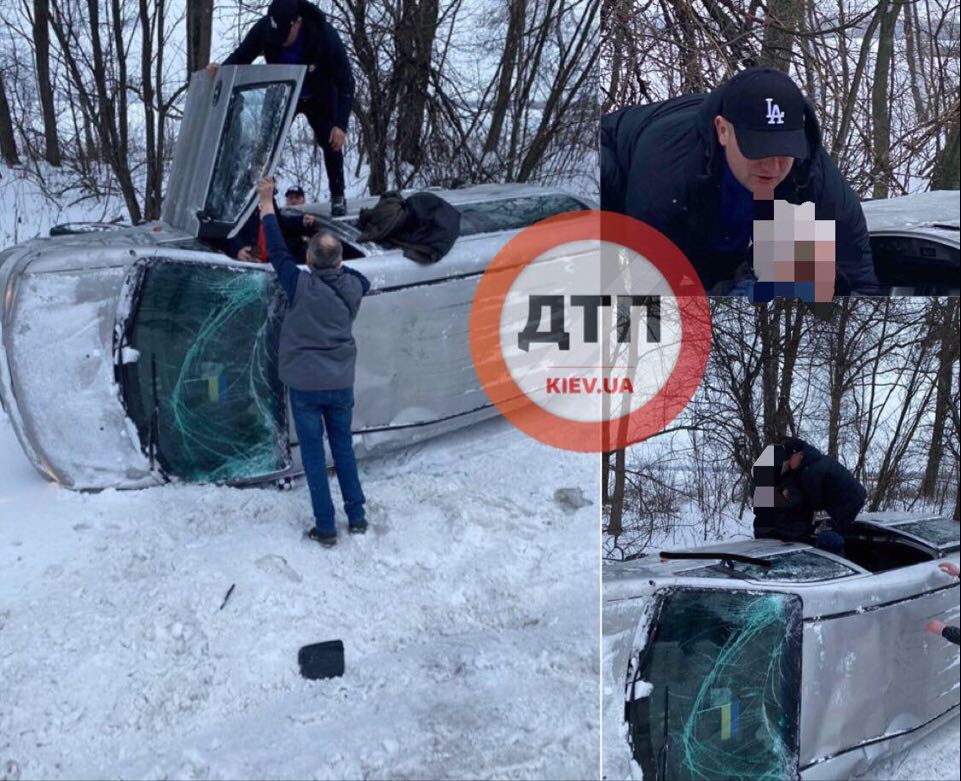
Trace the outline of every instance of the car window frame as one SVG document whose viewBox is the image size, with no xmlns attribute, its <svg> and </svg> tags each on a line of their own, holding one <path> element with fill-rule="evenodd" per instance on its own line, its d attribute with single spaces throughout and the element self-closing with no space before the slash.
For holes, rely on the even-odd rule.
<svg viewBox="0 0 961 781">
<path fill-rule="evenodd" d="M 252 187 L 244 207 L 232 223 L 205 220 L 204 210 L 209 196 L 219 152 L 222 146 L 227 119 L 235 92 L 278 84 L 291 84 L 281 122 L 264 170 L 264 175 L 270 176 L 276 168 L 289 129 L 295 115 L 306 69 L 304 65 L 221 65 L 212 79 L 205 71 L 198 71 L 191 77 L 162 210 L 162 221 L 201 240 L 220 240 L 234 238 L 256 207 L 256 195 Z"/>
</svg>

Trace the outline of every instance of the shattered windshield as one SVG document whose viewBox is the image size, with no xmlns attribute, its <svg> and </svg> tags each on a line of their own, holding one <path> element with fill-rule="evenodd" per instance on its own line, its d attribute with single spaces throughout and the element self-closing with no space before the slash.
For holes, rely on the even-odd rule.
<svg viewBox="0 0 961 781">
<path fill-rule="evenodd" d="M 940 547 L 958 543 L 959 539 L 959 523 L 954 520 L 943 518 L 914 521 L 898 524 L 891 527 L 899 532 L 917 537 L 936 547 Z"/>
<path fill-rule="evenodd" d="M 235 223 L 252 198 L 256 181 L 263 175 L 284 126 L 284 121 L 289 95 L 294 86 L 293 82 L 275 82 L 266 84 L 237 87 L 232 92 L 204 211 L 207 218 L 216 222 Z"/>
<path fill-rule="evenodd" d="M 768 557 L 772 565 L 769 569 L 757 565 L 734 561 L 712 565 L 678 573 L 678 577 L 737 578 L 765 581 L 809 582 L 835 579 L 857 574 L 857 570 L 847 566 L 840 562 L 809 550 L 802 550 Z"/>
<path fill-rule="evenodd" d="M 143 447 L 156 458 L 166 474 L 195 482 L 228 482 L 269 475 L 289 466 L 284 389 L 277 375 L 277 340 L 282 314 L 281 299 L 273 276 L 264 272 L 166 261 L 152 264 L 145 270 L 123 366 L 123 390 L 128 412 L 136 424 Z"/>
<path fill-rule="evenodd" d="M 649 646 L 643 653 L 638 672 L 640 698 L 628 702 L 629 733 L 635 759 L 640 763 L 645 779 L 680 781 L 706 779 L 778 780 L 797 777 L 798 730 L 802 619 L 800 598 L 794 595 L 737 591 L 678 590 L 664 597 Z"/>
</svg>

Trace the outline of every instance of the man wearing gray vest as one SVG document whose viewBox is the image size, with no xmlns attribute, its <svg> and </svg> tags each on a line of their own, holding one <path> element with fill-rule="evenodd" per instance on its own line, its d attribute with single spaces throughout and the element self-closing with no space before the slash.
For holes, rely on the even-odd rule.
<svg viewBox="0 0 961 781">
<path fill-rule="evenodd" d="M 351 533 L 364 533 L 367 528 L 364 506 L 365 500 L 352 447 L 351 426 L 356 347 L 351 328 L 363 298 L 370 286 L 366 277 L 342 264 L 342 244 L 331 233 L 321 232 L 312 237 L 305 252 L 309 272 L 300 271 L 290 254 L 278 223 L 273 204 L 275 182 L 269 178 L 260 181 L 257 186 L 269 257 L 288 302 L 288 308 L 281 328 L 279 356 L 279 377 L 290 390 L 291 406 L 316 524 L 306 535 L 327 547 L 335 546 L 337 539 L 333 506 L 326 471 L 323 435 L 326 429 Z"/>
</svg>

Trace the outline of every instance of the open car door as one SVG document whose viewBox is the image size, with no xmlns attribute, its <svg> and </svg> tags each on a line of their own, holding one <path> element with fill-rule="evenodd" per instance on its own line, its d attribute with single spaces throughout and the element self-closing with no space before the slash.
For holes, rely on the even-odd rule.
<svg viewBox="0 0 961 781">
<path fill-rule="evenodd" d="M 306 68 L 298 65 L 243 65 L 220 67 L 213 79 L 204 71 L 195 72 L 191 79 L 162 212 L 162 221 L 202 239 L 223 239 L 233 237 L 252 213 L 256 201 L 254 188 L 257 181 L 274 170 L 287 132 L 292 121 Z"/>
</svg>

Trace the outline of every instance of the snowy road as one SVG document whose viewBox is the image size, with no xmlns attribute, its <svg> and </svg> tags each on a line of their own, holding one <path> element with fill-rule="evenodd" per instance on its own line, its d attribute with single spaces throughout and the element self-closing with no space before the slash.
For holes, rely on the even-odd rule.
<svg viewBox="0 0 961 781">
<path fill-rule="evenodd" d="M 326 551 L 300 537 L 310 518 L 305 485 L 290 491 L 173 486 L 134 492 L 73 493 L 46 482 L 27 464 L 5 417 L 0 419 L 0 778 L 227 778 L 597 777 L 599 712 L 597 457 L 550 450 L 498 420 L 426 444 L 394 457 L 361 464 L 372 532 Z M 301 644 L 343 638 L 347 672 L 341 679 L 310 683 L 299 676 L 295 659 Z M 593 504 L 574 511 L 554 501 L 556 489 L 580 488 Z M 224 610 L 218 609 L 230 585 L 237 585 Z"/>
</svg>

